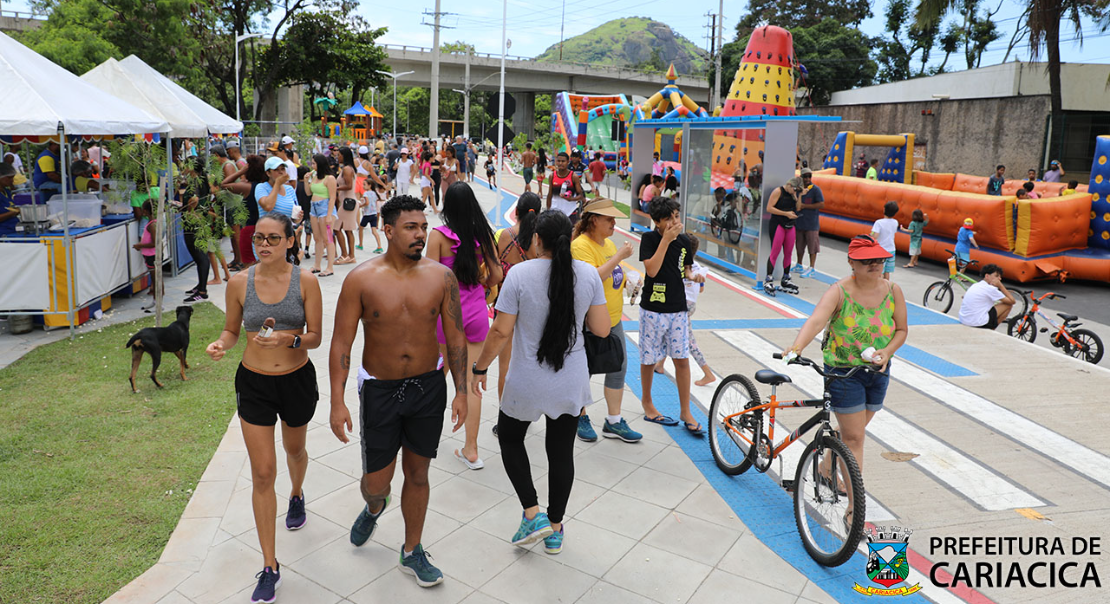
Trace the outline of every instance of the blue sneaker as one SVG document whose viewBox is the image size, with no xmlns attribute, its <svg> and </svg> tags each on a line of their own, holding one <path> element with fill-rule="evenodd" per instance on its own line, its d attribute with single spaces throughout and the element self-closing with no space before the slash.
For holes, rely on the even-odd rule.
<svg viewBox="0 0 1110 604">
<path fill-rule="evenodd" d="M 792 266 L 791 272 L 801 273 L 805 270 L 803 266 L 799 264 Z"/>
<path fill-rule="evenodd" d="M 807 267 L 800 275 L 800 277 L 805 278 L 811 278 L 815 275 L 816 271 L 813 267 Z"/>
<path fill-rule="evenodd" d="M 545 513 L 539 512 L 533 519 L 529 520 L 522 513 L 522 520 L 520 526 L 512 539 L 512 544 L 521 546 L 531 544 L 554 533 L 549 520 Z"/>
<path fill-rule="evenodd" d="M 356 546 L 361 546 L 371 537 L 376 527 L 376 523 L 378 519 L 390 502 L 390 496 L 387 496 L 382 508 L 376 515 L 369 512 L 368 506 L 364 506 L 363 510 L 357 518 L 350 531 L 350 542 Z"/>
<path fill-rule="evenodd" d="M 276 601 L 276 589 L 281 586 L 280 568 L 279 564 L 277 570 L 267 566 L 260 572 L 256 576 L 258 583 L 249 601 L 253 604 L 259 604 L 261 603 L 270 604 Z"/>
<path fill-rule="evenodd" d="M 606 420 L 603 424 L 602 434 L 607 438 L 618 438 L 629 443 L 641 441 L 643 435 L 631 429 L 623 417 L 617 424 L 612 424 Z"/>
<path fill-rule="evenodd" d="M 580 415 L 578 419 L 577 435 L 579 439 L 585 442 L 593 442 L 597 441 L 597 435 L 589 420 L 588 415 Z"/>
<path fill-rule="evenodd" d="M 286 521 L 287 530 L 297 530 L 303 527 L 307 521 L 304 496 L 303 491 L 301 496 L 295 496 L 290 498 Z"/>
<path fill-rule="evenodd" d="M 402 547 L 399 566 L 402 571 L 412 574 L 415 578 L 418 585 L 422 587 L 430 587 L 443 582 L 443 575 L 441 571 L 430 563 L 428 553 L 418 544 L 410 555 L 405 556 L 403 545 Z"/>
<path fill-rule="evenodd" d="M 554 532 L 550 535 L 544 538 L 544 546 L 546 554 L 554 555 L 561 552 L 564 538 L 565 524 L 558 532 Z"/>
</svg>

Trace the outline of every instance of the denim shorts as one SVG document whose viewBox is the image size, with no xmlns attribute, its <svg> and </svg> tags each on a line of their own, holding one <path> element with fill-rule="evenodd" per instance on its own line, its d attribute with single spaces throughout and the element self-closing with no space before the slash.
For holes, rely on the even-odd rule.
<svg viewBox="0 0 1110 604">
<path fill-rule="evenodd" d="M 328 214 L 328 206 L 329 202 L 328 198 L 323 200 L 311 201 L 311 205 L 310 216 L 318 218 L 325 218 Z"/>
<path fill-rule="evenodd" d="M 890 363 L 888 363 L 886 371 L 882 373 L 875 373 L 863 370 L 857 371 L 851 378 L 837 379 L 828 379 L 826 388 L 831 396 L 832 410 L 837 413 L 846 414 L 852 414 L 866 410 L 876 412 L 881 411 L 889 383 Z M 845 375 L 852 367 L 835 367 L 825 364 L 824 368 L 826 372 L 836 375 Z"/>
</svg>

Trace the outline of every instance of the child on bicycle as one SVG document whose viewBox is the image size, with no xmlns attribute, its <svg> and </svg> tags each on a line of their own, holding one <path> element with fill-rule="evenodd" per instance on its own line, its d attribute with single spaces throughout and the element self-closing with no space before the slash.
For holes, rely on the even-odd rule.
<svg viewBox="0 0 1110 604">
<path fill-rule="evenodd" d="M 964 219 L 964 226 L 958 231 L 955 249 L 960 271 L 970 262 L 970 250 L 972 246 L 979 250 L 979 246 L 974 237 L 974 220 L 969 217 Z"/>
<path fill-rule="evenodd" d="M 825 328 L 825 337 L 822 347 L 826 372 L 842 375 L 855 366 L 869 365 L 877 371 L 858 371 L 851 378 L 828 380 L 827 387 L 843 441 L 856 458 L 862 474 L 865 428 L 875 414 L 882 409 L 889 381 L 889 364 L 896 351 L 905 343 L 908 333 L 906 302 L 901 287 L 882 277 L 885 262 L 892 255 L 868 235 L 859 235 L 852 239 L 849 246 L 848 257 L 851 274 L 831 286 L 823 296 L 791 346 L 783 352 L 784 358 L 790 353 L 800 354 L 813 340 L 821 330 Z"/>
</svg>

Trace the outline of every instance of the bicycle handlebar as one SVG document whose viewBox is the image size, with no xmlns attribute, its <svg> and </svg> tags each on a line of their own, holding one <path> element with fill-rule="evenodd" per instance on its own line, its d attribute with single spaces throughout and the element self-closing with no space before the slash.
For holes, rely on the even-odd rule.
<svg viewBox="0 0 1110 604">
<path fill-rule="evenodd" d="M 823 377 L 837 379 L 845 379 L 851 377 L 860 370 L 875 372 L 880 372 L 879 367 L 874 365 L 868 366 L 860 365 L 852 367 L 845 375 L 839 375 L 824 371 L 817 363 L 810 359 L 799 355 L 794 358 L 789 360 L 787 364 L 799 364 L 811 367 L 816 372 Z M 773 358 L 779 360 L 783 359 L 782 353 L 773 353 Z"/>
</svg>

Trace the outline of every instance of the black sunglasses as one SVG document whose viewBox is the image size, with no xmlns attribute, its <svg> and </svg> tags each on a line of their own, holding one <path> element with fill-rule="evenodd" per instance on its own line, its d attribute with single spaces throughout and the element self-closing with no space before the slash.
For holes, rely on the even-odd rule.
<svg viewBox="0 0 1110 604">
<path fill-rule="evenodd" d="M 887 260 L 883 258 L 874 258 L 872 259 L 854 260 L 861 263 L 867 266 L 881 265 Z"/>
</svg>

